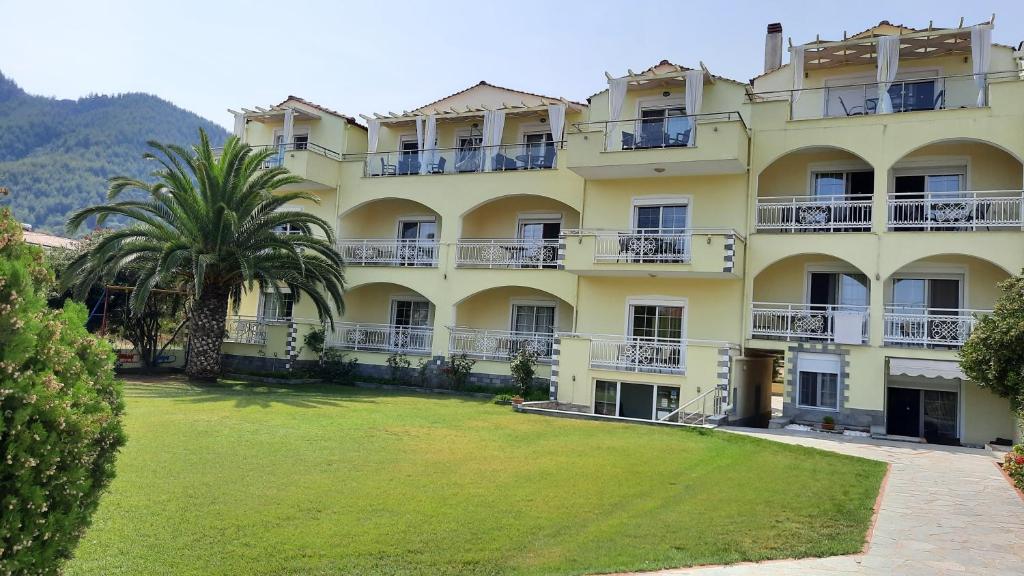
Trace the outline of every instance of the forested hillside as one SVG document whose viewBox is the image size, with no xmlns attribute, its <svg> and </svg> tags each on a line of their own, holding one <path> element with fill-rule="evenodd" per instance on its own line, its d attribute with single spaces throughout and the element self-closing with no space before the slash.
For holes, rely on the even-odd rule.
<svg viewBox="0 0 1024 576">
<path fill-rule="evenodd" d="M 11 205 L 17 219 L 39 229 L 62 233 L 67 214 L 105 199 L 107 178 L 116 174 L 145 178 L 154 168 L 154 163 L 141 159 L 148 140 L 189 145 L 197 139 L 197 129 L 202 126 L 219 146 L 228 133 L 220 126 L 152 95 L 137 93 L 109 96 L 92 95 L 75 100 L 60 100 L 27 94 L 12 81 L 0 74 L 0 186 L 10 189 L 8 197 L 0 197 L 0 205 Z"/>
</svg>

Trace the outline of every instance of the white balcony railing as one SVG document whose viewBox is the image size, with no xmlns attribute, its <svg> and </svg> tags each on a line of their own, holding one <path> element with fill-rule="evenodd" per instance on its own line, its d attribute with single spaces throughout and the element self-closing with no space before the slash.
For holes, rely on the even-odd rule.
<svg viewBox="0 0 1024 576">
<path fill-rule="evenodd" d="M 871 229 L 872 200 L 870 195 L 829 195 L 825 196 L 774 196 L 757 198 L 755 227 L 760 231 L 805 232 L 846 232 L 867 231 Z"/>
<path fill-rule="evenodd" d="M 476 329 L 464 327 L 450 327 L 449 332 L 450 336 L 449 351 L 454 354 L 465 354 L 470 357 L 488 360 L 508 360 L 521 350 L 532 351 L 541 362 L 550 360 L 553 346 L 554 337 L 553 333 Z"/>
<path fill-rule="evenodd" d="M 365 154 L 364 176 L 376 177 L 519 171 L 553 169 L 557 167 L 557 154 L 565 142 L 504 144 L 491 146 L 467 146 L 459 148 L 439 148 L 424 151 L 406 150 L 369 153 Z"/>
<path fill-rule="evenodd" d="M 827 305 L 753 302 L 752 306 L 751 321 L 751 336 L 757 338 L 834 342 L 838 340 L 846 344 L 859 339 L 861 344 L 868 341 L 868 306 Z"/>
<path fill-rule="evenodd" d="M 410 239 L 343 239 L 338 241 L 338 249 L 347 264 L 352 265 L 385 266 L 409 266 L 430 267 L 437 266 L 438 252 L 438 243 L 434 241 Z"/>
<path fill-rule="evenodd" d="M 625 231 L 596 231 L 594 262 L 655 263 L 689 263 L 691 259 L 691 232 L 680 229 L 637 229 Z"/>
<path fill-rule="evenodd" d="M 990 314 L 991 310 L 945 309 L 927 308 L 904 306 L 886 306 L 884 329 L 884 340 L 886 345 L 896 345 L 926 347 L 959 347 L 963 345 L 972 331 L 979 316 Z"/>
<path fill-rule="evenodd" d="M 558 239 L 468 239 L 457 241 L 456 264 L 461 267 L 511 268 L 555 268 L 558 255 Z"/>
<path fill-rule="evenodd" d="M 388 324 L 358 323 L 343 322 L 335 324 L 333 331 L 328 327 L 325 340 L 325 346 L 347 350 L 359 351 L 394 352 L 417 354 L 429 354 L 431 350 L 433 331 L 431 327 Z"/>
<path fill-rule="evenodd" d="M 681 374 L 685 372 L 685 351 L 686 341 L 682 339 L 622 336 L 602 336 L 591 336 L 591 358 L 590 363 L 593 368 L 633 372 Z"/>
<path fill-rule="evenodd" d="M 957 231 L 998 230 L 1020 229 L 1024 224 L 1024 192 L 1017 190 L 1005 191 L 970 191 L 939 193 L 908 193 L 890 194 L 888 201 L 888 227 L 893 230 Z"/>
<path fill-rule="evenodd" d="M 267 330 L 268 322 L 264 319 L 252 316 L 229 316 L 227 319 L 224 341 L 233 343 L 262 345 L 266 344 L 267 338 Z"/>
<path fill-rule="evenodd" d="M 628 151 L 673 148 L 685 148 L 697 146 L 697 126 L 705 123 L 733 121 L 743 122 L 742 116 L 736 111 L 688 115 L 678 115 L 644 118 L 637 118 L 608 121 L 582 122 L 573 124 L 573 128 L 578 131 L 589 131 L 598 129 L 607 134 L 604 151 Z"/>
</svg>

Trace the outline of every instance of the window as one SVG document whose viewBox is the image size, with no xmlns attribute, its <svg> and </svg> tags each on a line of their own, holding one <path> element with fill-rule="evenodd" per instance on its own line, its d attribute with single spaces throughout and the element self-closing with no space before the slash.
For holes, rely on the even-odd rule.
<svg viewBox="0 0 1024 576">
<path fill-rule="evenodd" d="M 675 146 L 687 146 L 691 125 L 690 118 L 686 116 L 684 108 L 679 106 L 644 107 L 640 111 L 640 138 L 638 147 L 645 148 Z"/>
<path fill-rule="evenodd" d="M 688 220 L 688 206 L 684 204 L 672 205 L 643 205 L 634 207 L 634 228 L 639 236 L 626 239 L 626 245 L 635 256 L 636 262 L 661 262 L 665 263 L 684 262 L 688 259 L 688 238 L 686 231 Z"/>
<path fill-rule="evenodd" d="M 800 371 L 799 376 L 798 405 L 806 407 L 819 408 L 834 410 L 838 410 L 838 374 L 818 372 Z"/>
<path fill-rule="evenodd" d="M 459 172 L 472 172 L 482 170 L 482 155 L 481 150 L 483 137 L 480 135 L 469 134 L 457 136 L 456 170 Z"/>
<path fill-rule="evenodd" d="M 262 300 L 260 306 L 260 319 L 267 321 L 283 321 L 291 319 L 293 310 L 293 295 L 289 293 L 285 293 L 277 294 L 273 292 L 265 292 L 262 296 Z"/>
<path fill-rule="evenodd" d="M 307 134 L 302 134 L 300 135 L 294 135 L 293 140 L 294 148 L 297 150 L 303 150 L 307 149 L 309 139 Z"/>
<path fill-rule="evenodd" d="M 635 229 L 643 231 L 666 234 L 679 233 L 685 232 L 687 223 L 688 207 L 685 203 L 676 205 L 661 205 L 639 206 L 635 207 Z"/>
<path fill-rule="evenodd" d="M 518 304 L 513 306 L 513 331 L 519 333 L 533 333 L 552 334 L 554 331 L 555 319 L 555 307 L 551 305 Z"/>
<path fill-rule="evenodd" d="M 631 322 L 631 332 L 633 337 L 681 340 L 684 308 L 680 306 L 656 305 L 632 305 L 630 310 Z"/>
<path fill-rule="evenodd" d="M 813 173 L 813 183 L 812 196 L 819 197 L 839 196 L 844 197 L 869 196 L 873 193 L 873 171 L 868 170 L 852 171 L 818 172 Z"/>
<path fill-rule="evenodd" d="M 436 237 L 437 226 L 435 221 L 431 220 L 413 221 L 399 221 L 399 239 L 406 240 L 433 241 Z"/>
<path fill-rule="evenodd" d="M 869 306 L 869 284 L 867 278 L 864 274 L 836 272 L 811 272 L 809 279 L 809 295 L 808 302 L 813 305 L 823 306 L 854 307 Z"/>
<path fill-rule="evenodd" d="M 961 284 L 959 278 L 895 278 L 892 285 L 892 305 L 895 312 L 907 314 L 922 314 L 927 313 L 948 314 L 953 310 L 961 309 Z"/>
<path fill-rule="evenodd" d="M 518 238 L 524 241 L 522 249 L 525 262 L 520 266 L 526 268 L 555 268 L 557 259 L 557 241 L 559 237 L 561 225 L 561 219 L 538 219 L 520 220 L 518 224 Z"/>
<path fill-rule="evenodd" d="M 431 324 L 430 302 L 423 300 L 397 299 L 392 301 L 392 324 L 403 327 L 429 327 Z"/>
<path fill-rule="evenodd" d="M 274 227 L 273 231 L 278 234 L 296 234 L 301 233 L 301 229 L 295 225 L 290 223 L 286 223 L 275 227 Z M 289 211 L 302 212 L 304 207 L 288 205 L 280 209 Z"/>
<path fill-rule="evenodd" d="M 617 392 L 618 386 L 617 382 L 598 380 L 595 385 L 595 400 L 594 413 L 609 416 L 617 416 Z"/>
</svg>

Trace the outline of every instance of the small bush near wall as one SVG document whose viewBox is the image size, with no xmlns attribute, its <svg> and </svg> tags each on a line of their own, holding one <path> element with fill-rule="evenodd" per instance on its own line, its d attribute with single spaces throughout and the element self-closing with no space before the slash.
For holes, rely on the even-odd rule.
<svg viewBox="0 0 1024 576">
<path fill-rule="evenodd" d="M 1005 456 L 1003 467 L 1018 489 L 1024 490 L 1024 444 L 1018 444 Z"/>
<path fill-rule="evenodd" d="M 393 352 L 388 357 L 386 361 L 389 369 L 389 378 L 392 384 L 404 384 L 406 379 L 405 377 L 411 365 L 410 361 L 402 352 Z"/>
<path fill-rule="evenodd" d="M 463 390 L 466 386 L 473 367 L 476 363 L 475 360 L 468 358 L 466 354 L 458 354 L 450 357 L 442 368 L 442 372 L 446 378 L 449 388 L 456 390 Z"/>
</svg>

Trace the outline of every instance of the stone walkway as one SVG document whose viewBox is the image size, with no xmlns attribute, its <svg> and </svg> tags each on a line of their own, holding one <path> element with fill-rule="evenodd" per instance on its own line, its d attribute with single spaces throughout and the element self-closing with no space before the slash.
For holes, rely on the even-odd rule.
<svg viewBox="0 0 1024 576">
<path fill-rule="evenodd" d="M 660 571 L 646 574 L 671 575 L 713 575 L 717 576 L 851 574 L 890 575 L 1024 575 L 1024 504 L 994 464 L 997 460 L 987 451 L 893 442 L 861 438 L 824 437 L 819 433 L 803 433 L 779 430 L 730 429 L 735 432 L 890 462 L 891 468 L 868 549 L 865 553 L 854 555 Z"/>
</svg>

